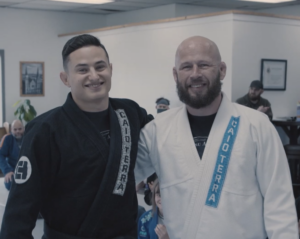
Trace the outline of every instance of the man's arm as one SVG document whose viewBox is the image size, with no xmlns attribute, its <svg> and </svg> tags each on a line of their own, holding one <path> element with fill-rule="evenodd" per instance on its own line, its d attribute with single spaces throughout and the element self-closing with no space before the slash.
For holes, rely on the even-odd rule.
<svg viewBox="0 0 300 239">
<path fill-rule="evenodd" d="M 271 121 L 273 117 L 273 115 L 270 102 L 268 101 L 267 100 L 267 105 L 266 106 L 270 108 L 265 112 L 268 116 L 270 120 Z"/>
<path fill-rule="evenodd" d="M 35 226 L 38 215 L 41 208 L 43 199 L 47 198 L 51 184 L 55 174 L 51 160 L 55 155 L 56 149 L 52 146 L 54 139 L 51 139 L 51 134 L 46 125 L 35 125 L 34 127 L 26 128 L 23 144 L 20 153 L 20 159 L 16 167 L 16 172 L 9 195 L 3 218 L 0 236 L 1 239 L 11 239 L 15 238 L 22 239 L 33 239 L 32 231 Z M 57 157 L 55 161 L 59 161 L 59 157 Z"/>
<path fill-rule="evenodd" d="M 135 175 L 136 183 L 140 183 L 142 181 L 147 177 L 155 172 L 154 167 L 153 167 L 150 154 L 151 154 L 151 148 L 153 137 L 153 122 L 151 122 L 145 126 L 141 131 L 138 146 L 138 150 L 135 168 Z"/>
<path fill-rule="evenodd" d="M 9 158 L 9 150 L 11 141 L 9 137 L 6 137 L 9 135 L 5 135 L 1 142 L 2 146 L 0 150 L 0 168 L 3 174 L 6 175 L 6 174 L 14 171 L 14 170 L 8 163 L 6 159 L 8 156 Z"/>
<path fill-rule="evenodd" d="M 257 169 L 256 169 L 259 186 L 264 199 L 264 220 L 267 234 L 269 239 L 280 239 L 285 238 L 294 239 L 298 239 L 298 231 L 294 197 L 292 188 L 290 172 L 287 159 L 280 139 L 273 125 L 272 125 L 265 117 L 258 128 L 252 128 L 254 139 L 257 143 Z"/>
</svg>

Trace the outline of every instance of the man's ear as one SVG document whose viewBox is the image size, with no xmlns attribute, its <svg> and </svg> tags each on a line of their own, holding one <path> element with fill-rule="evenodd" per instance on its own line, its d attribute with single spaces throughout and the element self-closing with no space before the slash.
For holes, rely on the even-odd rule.
<svg viewBox="0 0 300 239">
<path fill-rule="evenodd" d="M 60 78 L 64 85 L 68 86 L 66 87 L 71 87 L 68 80 L 68 76 L 66 72 L 64 72 L 64 71 L 60 73 Z"/>
<path fill-rule="evenodd" d="M 175 82 L 177 83 L 178 75 L 176 68 L 177 67 L 173 67 L 173 77 Z"/>
<path fill-rule="evenodd" d="M 113 66 L 111 62 L 110 64 L 111 72 L 111 76 L 113 71 Z"/>
<path fill-rule="evenodd" d="M 223 80 L 224 79 L 226 75 L 227 67 L 225 62 L 221 62 L 220 65 L 220 80 Z"/>
</svg>

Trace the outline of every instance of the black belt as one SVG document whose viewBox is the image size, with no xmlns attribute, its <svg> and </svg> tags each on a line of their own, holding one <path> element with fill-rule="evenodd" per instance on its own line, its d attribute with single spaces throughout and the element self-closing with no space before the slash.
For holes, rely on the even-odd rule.
<svg viewBox="0 0 300 239">
<path fill-rule="evenodd" d="M 52 229 L 45 223 L 44 224 L 44 234 L 42 238 L 43 239 L 101 239 L 100 237 L 98 238 L 90 238 L 74 236 L 66 234 L 56 231 Z M 135 239 L 134 237 L 128 236 L 118 236 L 110 239 Z"/>
</svg>

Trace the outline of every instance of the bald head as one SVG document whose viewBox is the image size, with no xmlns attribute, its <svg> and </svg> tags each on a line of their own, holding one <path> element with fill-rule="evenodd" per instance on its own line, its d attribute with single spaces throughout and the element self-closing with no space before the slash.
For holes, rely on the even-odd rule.
<svg viewBox="0 0 300 239">
<path fill-rule="evenodd" d="M 22 138 L 22 137 L 24 133 L 24 127 L 21 121 L 19 120 L 14 120 L 12 123 L 12 125 L 11 132 L 14 137 L 18 139 Z"/>
<path fill-rule="evenodd" d="M 204 37 L 198 36 L 194 36 L 185 40 L 181 43 L 177 49 L 175 59 L 175 64 L 176 68 L 178 68 L 182 59 L 182 58 L 196 54 L 198 54 L 204 56 L 209 59 L 217 63 L 221 63 L 221 56 L 218 48 L 216 44 L 212 41 Z"/>
</svg>

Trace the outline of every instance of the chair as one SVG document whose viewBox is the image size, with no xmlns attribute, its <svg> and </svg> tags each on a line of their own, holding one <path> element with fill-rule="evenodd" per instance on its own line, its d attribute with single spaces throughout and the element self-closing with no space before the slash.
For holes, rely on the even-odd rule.
<svg viewBox="0 0 300 239">
<path fill-rule="evenodd" d="M 4 122 L 3 125 L 3 126 L 6 130 L 6 134 L 9 134 L 11 130 L 11 126 L 8 122 Z"/>
<path fill-rule="evenodd" d="M 291 174 L 292 186 L 293 184 L 294 197 L 297 198 L 300 196 L 300 145 L 285 145 L 284 147 L 288 161 L 290 169 Z"/>
</svg>

